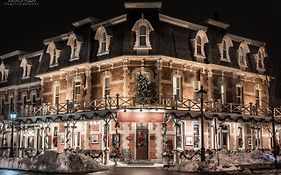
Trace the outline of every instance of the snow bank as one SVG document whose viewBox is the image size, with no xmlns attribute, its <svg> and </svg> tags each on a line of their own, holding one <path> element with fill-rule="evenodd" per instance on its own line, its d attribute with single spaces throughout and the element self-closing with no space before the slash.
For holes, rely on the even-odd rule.
<svg viewBox="0 0 281 175">
<path fill-rule="evenodd" d="M 27 170 L 43 172 L 69 173 L 82 173 L 93 172 L 106 169 L 102 166 L 100 164 L 90 157 L 83 154 L 74 153 L 70 152 L 57 153 L 56 151 L 47 151 L 43 153 L 43 154 L 33 158 L 1 158 L 0 161 L 0 168 L 14 169 L 23 170 Z"/>
<path fill-rule="evenodd" d="M 252 165 L 267 164 L 271 164 L 275 160 L 273 156 L 258 150 L 251 152 L 247 153 L 243 152 L 233 152 L 219 151 L 218 153 L 206 154 L 206 161 L 201 163 L 200 158 L 200 154 L 198 154 L 189 157 L 193 157 L 190 160 L 186 159 L 185 161 L 178 165 L 168 168 L 171 170 L 188 172 L 201 171 L 234 171 L 241 170 L 241 167 L 244 167 L 248 165 Z"/>
</svg>

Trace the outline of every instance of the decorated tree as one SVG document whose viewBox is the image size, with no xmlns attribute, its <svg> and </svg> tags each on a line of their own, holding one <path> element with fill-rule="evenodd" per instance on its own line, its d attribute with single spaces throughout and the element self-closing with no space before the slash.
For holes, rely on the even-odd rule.
<svg viewBox="0 0 281 175">
<path fill-rule="evenodd" d="M 150 104 L 154 102 L 155 102 L 155 97 L 156 93 L 154 88 L 151 83 L 146 76 L 140 73 L 141 74 L 138 74 L 136 78 L 135 91 L 135 102 L 139 104 Z"/>
</svg>

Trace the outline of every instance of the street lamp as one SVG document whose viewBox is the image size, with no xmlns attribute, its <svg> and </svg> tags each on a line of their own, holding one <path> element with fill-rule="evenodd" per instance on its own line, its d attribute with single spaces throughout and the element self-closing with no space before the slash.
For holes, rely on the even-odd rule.
<svg viewBox="0 0 281 175">
<path fill-rule="evenodd" d="M 205 154 L 204 139 L 204 122 L 203 124 L 204 120 L 203 105 L 204 96 L 207 92 L 203 89 L 203 87 L 202 85 L 200 89 L 197 93 L 200 99 L 200 108 L 201 124 L 201 161 L 205 161 Z"/>
<path fill-rule="evenodd" d="M 15 112 L 11 112 L 10 115 L 12 126 L 11 141 L 10 158 L 11 157 L 13 157 L 13 152 L 14 150 L 13 151 L 14 145 L 14 141 L 13 137 L 14 133 L 14 122 L 17 116 L 17 113 Z"/>
</svg>

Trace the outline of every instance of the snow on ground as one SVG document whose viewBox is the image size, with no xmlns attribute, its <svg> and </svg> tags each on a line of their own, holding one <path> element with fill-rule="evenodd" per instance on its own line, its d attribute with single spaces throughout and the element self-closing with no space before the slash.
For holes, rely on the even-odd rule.
<svg viewBox="0 0 281 175">
<path fill-rule="evenodd" d="M 43 154 L 33 158 L 1 158 L 0 161 L 0 168 L 14 169 L 23 170 L 28 170 L 44 172 L 68 173 L 80 173 L 93 172 L 106 169 L 106 168 L 100 165 L 100 164 L 90 157 L 83 154 L 74 153 L 70 152 L 67 151 L 62 153 L 58 153 L 55 151 L 47 151 L 43 153 Z"/>
<path fill-rule="evenodd" d="M 197 170 L 210 171 L 234 171 L 238 170 L 243 166 L 253 164 L 251 165 L 258 164 L 269 164 L 273 163 L 275 159 L 274 158 L 273 156 L 267 153 L 258 150 L 247 153 L 243 152 L 233 152 L 219 151 L 217 155 L 216 153 L 210 154 L 206 154 L 206 159 L 205 163 L 200 161 L 200 154 L 198 154 L 194 156 L 189 160 L 188 159 L 183 162 L 179 165 L 176 165 L 169 168 L 171 170 L 190 172 L 199 171 Z"/>
</svg>

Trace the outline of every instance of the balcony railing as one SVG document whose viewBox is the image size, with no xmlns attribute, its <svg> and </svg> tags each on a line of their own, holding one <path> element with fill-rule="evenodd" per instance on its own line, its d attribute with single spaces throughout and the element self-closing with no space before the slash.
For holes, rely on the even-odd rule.
<svg viewBox="0 0 281 175">
<path fill-rule="evenodd" d="M 28 116 L 26 117 L 35 116 L 47 115 L 60 114 L 71 113 L 85 111 L 102 110 L 125 109 L 138 109 L 142 108 L 149 109 L 155 109 L 178 110 L 195 111 L 199 111 L 201 107 L 199 100 L 189 99 L 181 98 L 183 99 L 177 99 L 173 97 L 164 97 L 144 98 L 138 99 L 134 97 L 121 97 L 117 95 L 113 97 L 108 97 L 97 99 L 92 100 L 91 102 L 87 103 L 80 101 L 75 102 L 67 100 L 65 103 L 61 103 L 54 105 L 44 103 L 40 106 L 27 106 L 21 109 L 21 116 Z M 263 106 L 263 109 L 259 106 L 252 103 L 245 105 L 238 104 L 232 103 L 223 103 L 217 100 L 213 100 L 211 101 L 205 101 L 203 104 L 203 108 L 205 112 L 226 113 L 246 114 L 251 115 L 263 116 L 267 116 L 269 113 L 268 107 Z M 281 109 L 275 108 L 275 114 L 281 115 Z"/>
</svg>

